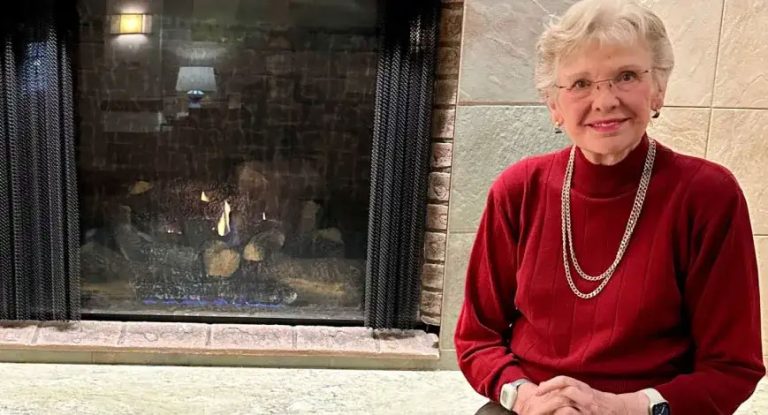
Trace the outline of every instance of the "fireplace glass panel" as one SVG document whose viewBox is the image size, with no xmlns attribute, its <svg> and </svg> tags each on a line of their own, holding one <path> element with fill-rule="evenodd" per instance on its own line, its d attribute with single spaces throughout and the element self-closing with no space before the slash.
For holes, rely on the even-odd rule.
<svg viewBox="0 0 768 415">
<path fill-rule="evenodd" d="M 83 303 L 85 313 L 145 315 L 230 316 L 265 318 L 362 320 L 373 121 L 379 37 L 377 0 L 179 0 L 145 1 L 79 0 L 80 28 L 76 72 L 76 95 L 82 240 L 81 250 Z M 139 16 L 142 33 L 120 34 L 121 15 Z"/>
</svg>

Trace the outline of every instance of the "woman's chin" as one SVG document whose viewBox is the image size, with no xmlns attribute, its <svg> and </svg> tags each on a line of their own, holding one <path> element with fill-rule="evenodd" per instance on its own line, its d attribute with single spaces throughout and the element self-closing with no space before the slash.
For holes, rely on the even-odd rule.
<svg viewBox="0 0 768 415">
<path fill-rule="evenodd" d="M 622 152 L 635 147 L 639 144 L 642 138 L 642 135 L 636 137 L 635 134 L 621 133 L 608 135 L 602 134 L 591 134 L 586 138 L 585 143 L 588 149 L 596 153 L 605 154 L 611 154 L 619 152 Z"/>
</svg>

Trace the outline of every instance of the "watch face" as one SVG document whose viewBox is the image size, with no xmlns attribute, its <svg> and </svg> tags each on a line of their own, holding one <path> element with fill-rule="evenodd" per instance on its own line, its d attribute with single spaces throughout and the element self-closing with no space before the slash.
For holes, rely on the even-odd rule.
<svg viewBox="0 0 768 415">
<path fill-rule="evenodd" d="M 670 415 L 670 409 L 668 403 L 664 402 L 656 404 L 655 404 L 652 409 L 652 415 Z"/>
<path fill-rule="evenodd" d="M 509 388 L 505 386 L 506 387 L 503 387 L 501 392 L 500 399 L 499 399 L 501 403 L 505 403 L 509 401 L 510 397 L 510 392 Z"/>
<path fill-rule="evenodd" d="M 506 409 L 511 410 L 515 402 L 517 395 L 517 391 L 516 387 L 511 384 L 505 384 L 502 388 L 499 400 L 500 405 Z"/>
</svg>

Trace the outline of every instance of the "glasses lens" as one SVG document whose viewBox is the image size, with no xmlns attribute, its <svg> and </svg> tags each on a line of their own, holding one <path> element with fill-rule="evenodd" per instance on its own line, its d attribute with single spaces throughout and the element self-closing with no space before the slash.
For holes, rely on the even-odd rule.
<svg viewBox="0 0 768 415">
<path fill-rule="evenodd" d="M 613 81 L 614 86 L 618 89 L 625 92 L 631 90 L 635 87 L 640 83 L 640 74 L 633 71 L 626 71 L 619 74 Z"/>
<path fill-rule="evenodd" d="M 591 93 L 594 86 L 595 85 L 590 85 L 589 87 L 575 88 L 568 90 L 569 94 L 572 98 L 577 99 L 582 99 L 588 97 Z"/>
</svg>

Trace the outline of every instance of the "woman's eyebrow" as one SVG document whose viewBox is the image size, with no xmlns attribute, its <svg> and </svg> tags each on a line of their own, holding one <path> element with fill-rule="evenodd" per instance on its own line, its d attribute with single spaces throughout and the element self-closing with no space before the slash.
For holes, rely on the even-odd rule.
<svg viewBox="0 0 768 415">
<path fill-rule="evenodd" d="M 564 78 L 568 80 L 583 79 L 581 78 L 589 79 L 593 79 L 589 71 L 583 71 L 570 74 L 566 74 Z M 613 73 L 616 74 L 626 70 L 638 70 L 643 66 L 635 64 L 626 64 L 621 66 L 620 66 L 613 70 Z"/>
<path fill-rule="evenodd" d="M 590 75 L 590 73 L 586 71 L 581 71 L 583 72 L 579 72 L 571 74 L 566 75 L 565 78 L 571 80 L 571 79 L 588 78 Z"/>
</svg>

